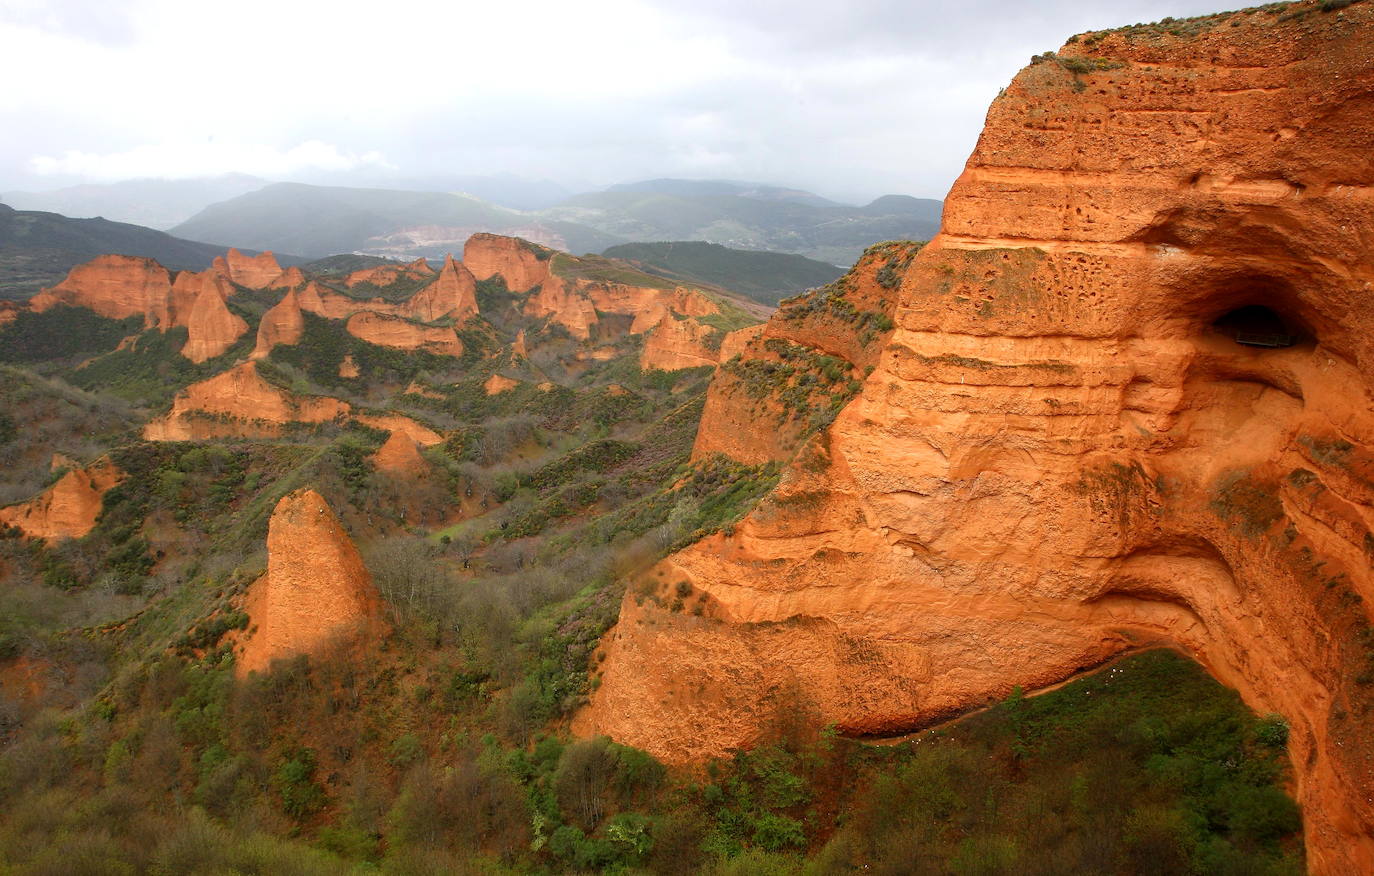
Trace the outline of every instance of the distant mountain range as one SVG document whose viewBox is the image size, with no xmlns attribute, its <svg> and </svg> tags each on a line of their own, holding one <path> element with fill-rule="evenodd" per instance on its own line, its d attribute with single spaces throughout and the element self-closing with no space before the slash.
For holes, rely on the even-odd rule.
<svg viewBox="0 0 1374 876">
<path fill-rule="evenodd" d="M 471 196 L 439 192 L 315 186 L 295 183 L 278 183 L 211 206 L 172 230 L 176 235 L 195 240 L 233 240 L 246 247 L 286 251 L 313 257 L 354 252 L 411 260 L 418 257 L 441 258 L 448 252 L 460 252 L 468 236 L 482 231 L 519 236 L 553 248 L 577 252 L 595 252 L 623 240 L 587 226 L 543 218 L 540 213 L 528 213 L 497 206 Z"/>
<path fill-rule="evenodd" d="M 70 217 L 103 217 L 113 221 L 132 223 L 154 229 L 167 230 L 194 215 L 209 205 L 254 191 L 270 183 L 266 179 L 242 174 L 230 174 L 214 177 L 180 180 L 138 179 L 106 184 L 85 184 L 44 192 L 13 191 L 0 194 L 0 200 L 16 210 L 46 211 Z"/>
<path fill-rule="evenodd" d="M 672 280 L 726 286 L 767 302 L 834 279 L 836 265 L 849 266 L 867 246 L 886 239 L 928 239 L 938 231 L 942 202 L 897 195 L 884 196 L 865 206 L 845 205 L 806 191 L 745 182 L 659 179 L 614 186 L 604 191 L 575 195 L 541 210 L 522 210 L 454 192 L 269 183 L 254 177 L 235 175 L 199 180 L 136 180 L 108 185 L 79 186 L 46 193 L 8 193 L 0 207 L 0 297 L 24 298 L 60 279 L 70 267 L 103 252 L 153 257 L 170 268 L 201 269 L 230 246 L 253 252 L 272 249 L 284 265 L 346 253 L 404 260 L 441 259 L 449 252 L 461 252 L 467 237 L 482 231 L 522 237 L 545 246 L 576 253 L 612 252 Z M 489 190 L 534 204 L 559 195 L 556 183 L 529 183 L 513 178 L 455 177 L 433 183 L 490 185 Z M 69 215 L 149 215 L 151 225 L 193 207 L 195 214 L 166 232 L 103 218 L 77 219 Z M 27 202 L 48 205 L 46 210 L 22 209 Z M 717 248 L 688 246 L 691 242 L 719 244 Z M 800 261 L 780 259 L 782 253 L 806 258 Z M 630 243 L 652 245 L 618 249 Z"/>
<path fill-rule="evenodd" d="M 718 286 L 741 294 L 766 305 L 775 306 L 782 299 L 834 281 L 844 272 L 833 265 L 794 254 L 730 249 L 718 244 L 692 241 L 623 244 L 606 249 L 603 255 L 629 262 L 641 271 L 664 277 L 680 284 Z"/>
<path fill-rule="evenodd" d="M 72 267 L 101 254 L 115 253 L 153 258 L 171 269 L 201 270 L 208 267 L 216 256 L 224 254 L 229 246 L 184 240 L 153 229 L 101 219 L 75 219 L 48 212 L 15 210 L 0 203 L 0 298 L 23 299 L 61 280 Z M 288 265 L 301 261 L 290 256 L 281 256 L 281 264 Z"/>
<path fill-rule="evenodd" d="M 886 239 L 928 239 L 938 231 L 941 201 L 888 195 L 862 207 L 841 204 L 804 191 L 741 182 L 662 179 L 617 186 L 602 192 L 577 195 L 540 211 L 523 211 L 495 205 L 469 195 L 389 189 L 370 189 L 279 183 L 214 204 L 172 230 L 176 235 L 195 240 L 232 241 L 236 246 L 297 253 L 314 258 L 349 251 L 404 259 L 442 257 L 478 230 L 515 235 L 555 248 L 575 252 L 595 252 L 620 243 L 693 240 L 716 243 L 738 249 L 793 253 L 837 265 L 850 265 L 867 246 Z"/>
<path fill-rule="evenodd" d="M 888 239 L 928 239 L 938 231 L 942 202 L 895 195 L 882 197 L 863 207 L 844 205 L 804 191 L 729 181 L 696 181 L 667 179 L 616 186 L 603 192 L 579 195 L 543 212 L 544 216 L 591 226 L 602 232 L 633 241 L 700 240 L 738 248 L 793 253 L 837 265 L 850 265 L 867 246 Z"/>
</svg>

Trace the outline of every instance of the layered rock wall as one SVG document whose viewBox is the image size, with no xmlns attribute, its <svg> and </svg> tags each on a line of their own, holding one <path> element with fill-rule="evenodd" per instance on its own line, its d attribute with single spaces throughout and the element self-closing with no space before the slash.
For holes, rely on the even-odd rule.
<svg viewBox="0 0 1374 876">
<path fill-rule="evenodd" d="M 787 691 L 799 691 L 826 721 L 852 734 L 901 734 L 1009 693 L 1049 685 L 1130 648 L 1162 643 L 1189 652 L 1257 709 L 1286 717 L 1311 870 L 1320 873 L 1374 872 L 1374 674 L 1367 606 L 1374 597 L 1374 247 L 1374 6 L 1357 3 L 1336 16 L 1309 2 L 1161 28 L 1087 35 L 1023 71 L 992 107 L 979 145 L 947 201 L 942 233 L 900 272 L 895 324 L 859 394 L 786 472 L 781 486 L 728 536 L 714 536 L 668 559 L 627 597 L 618 626 L 607 636 L 603 681 L 578 724 L 681 762 L 750 744 Z M 701 613 L 670 611 L 668 593 L 685 583 Z M 1280 322 L 1279 330 L 1247 331 L 1234 320 L 1257 313 Z M 782 330 L 785 311 L 764 332 Z"/>
</svg>

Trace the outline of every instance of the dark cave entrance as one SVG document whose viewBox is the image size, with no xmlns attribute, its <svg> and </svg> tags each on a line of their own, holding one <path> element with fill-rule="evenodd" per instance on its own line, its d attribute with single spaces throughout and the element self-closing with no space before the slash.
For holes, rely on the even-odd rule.
<svg viewBox="0 0 1374 876">
<path fill-rule="evenodd" d="M 1288 319 L 1275 310 L 1262 305 L 1247 305 L 1225 312 L 1211 323 L 1213 330 L 1244 346 L 1264 348 L 1283 348 L 1295 346 L 1304 340 L 1305 334 L 1294 320 Z"/>
</svg>

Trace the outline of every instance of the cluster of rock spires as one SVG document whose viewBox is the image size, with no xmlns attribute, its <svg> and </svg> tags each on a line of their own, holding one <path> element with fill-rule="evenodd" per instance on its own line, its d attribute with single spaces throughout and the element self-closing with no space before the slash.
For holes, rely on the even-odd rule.
<svg viewBox="0 0 1374 876">
<path fill-rule="evenodd" d="M 1167 644 L 1191 654 L 1257 710 L 1286 718 L 1311 870 L 1323 873 L 1374 872 L 1374 657 L 1368 607 L 1374 598 L 1374 128 L 1374 3 L 1330 15 L 1311 3 L 1281 15 L 1258 9 L 1139 37 L 1131 30 L 1085 35 L 1023 70 L 992 106 L 980 143 L 946 202 L 943 230 L 891 283 L 896 327 L 868 363 L 874 370 L 831 428 L 800 449 L 777 490 L 730 534 L 711 537 L 669 558 L 629 592 L 605 647 L 601 684 L 576 724 L 681 763 L 751 745 L 783 697 L 800 695 L 823 721 L 854 735 L 902 734 L 1007 695 L 1017 686 L 1033 691 L 1141 645 Z M 773 433 L 743 429 L 756 402 L 720 373 L 708 403 L 697 446 L 750 461 L 786 456 Z M 761 333 L 785 338 L 799 331 L 784 307 Z M 1230 328 L 1250 315 L 1283 325 L 1265 336 Z M 691 611 L 672 611 L 670 594 L 689 589 Z M 863 293 L 881 292 L 875 275 L 855 282 Z"/>
<path fill-rule="evenodd" d="M 555 252 L 516 238 L 478 233 L 466 243 L 463 262 L 449 256 L 437 272 L 424 261 L 361 269 L 342 279 L 341 285 L 351 290 L 381 288 L 404 281 L 420 287 L 404 301 L 355 297 L 291 267 L 283 271 L 269 252 L 250 258 L 233 249 L 204 272 L 171 273 L 151 259 L 112 255 L 99 257 L 72 270 L 63 282 L 36 295 L 29 306 L 40 312 L 60 304 L 85 307 L 110 318 L 142 317 L 145 329 L 187 328 L 188 339 L 180 352 L 194 363 L 225 354 L 249 329 L 226 305 L 238 289 L 282 290 L 282 298 L 261 317 L 254 346 L 247 360 L 179 393 L 170 412 L 145 426 L 144 436 L 153 440 L 196 440 L 227 436 L 258 437 L 276 435 L 287 422 L 320 423 L 355 416 L 347 403 L 331 398 L 299 398 L 264 381 L 250 363 L 267 357 L 275 346 L 298 344 L 305 330 L 305 313 L 344 322 L 349 334 L 375 345 L 455 357 L 465 353 L 458 329 L 479 313 L 476 282 L 500 276 L 511 293 L 525 297 L 524 313 L 559 325 L 580 342 L 595 343 L 607 318 L 628 317 L 630 334 L 645 334 L 640 366 L 668 370 L 717 364 L 738 348 L 738 343 L 721 342 L 719 331 L 698 319 L 721 312 L 710 296 L 693 289 L 638 286 L 580 275 L 581 261 L 566 255 L 567 272 L 555 268 Z M 613 348 L 599 348 L 580 354 L 592 360 L 614 355 Z M 512 355 L 527 356 L 523 332 L 512 347 Z M 356 377 L 356 364 L 345 360 L 339 376 Z"/>
</svg>

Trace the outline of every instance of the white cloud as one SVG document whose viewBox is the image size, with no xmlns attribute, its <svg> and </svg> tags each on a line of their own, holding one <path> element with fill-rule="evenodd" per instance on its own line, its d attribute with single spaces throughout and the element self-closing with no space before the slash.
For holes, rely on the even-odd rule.
<svg viewBox="0 0 1374 876">
<path fill-rule="evenodd" d="M 664 175 L 715 175 L 789 184 L 856 199 L 892 192 L 941 197 L 974 146 L 988 103 L 1032 54 L 1057 47 L 1067 35 L 1094 26 L 1206 11 L 1219 0 L 1122 0 L 1110 5 L 1066 0 L 971 0 L 959 6 L 922 0 L 802 0 L 631 0 L 490 2 L 415 0 L 240 0 L 232 8 L 183 0 L 0 0 L 0 80 L 17 86 L 0 91 L 0 187 L 20 187 L 40 172 L 47 182 L 238 171 L 281 179 L 302 172 L 384 171 L 391 164 L 401 176 L 490 173 L 610 182 Z"/>
<path fill-rule="evenodd" d="M 238 172 L 267 177 L 284 177 L 308 171 L 340 172 L 365 168 L 394 169 L 380 152 L 370 151 L 360 155 L 341 151 L 333 145 L 314 139 L 283 150 L 260 144 L 220 143 L 167 143 L 143 145 L 127 151 L 103 154 L 69 150 L 59 156 L 36 156 L 30 162 L 31 171 L 42 176 L 73 176 L 103 181 L 137 178 L 183 179 Z"/>
</svg>

